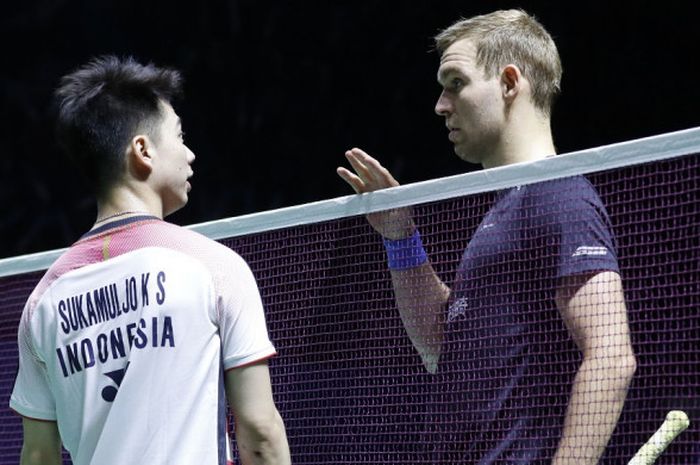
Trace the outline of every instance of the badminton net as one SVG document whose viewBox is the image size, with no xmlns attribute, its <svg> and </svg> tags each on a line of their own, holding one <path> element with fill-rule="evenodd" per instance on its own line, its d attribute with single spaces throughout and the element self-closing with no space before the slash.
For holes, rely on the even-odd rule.
<svg viewBox="0 0 700 465">
<path fill-rule="evenodd" d="M 576 188 L 589 186 L 599 195 L 619 270 L 636 370 L 607 368 L 598 389 L 623 389 L 614 377 L 631 376 L 621 413 L 599 463 L 626 463 L 672 409 L 686 411 L 691 425 L 666 451 L 656 463 L 697 464 L 700 459 L 700 304 L 700 128 L 552 157 L 548 159 L 418 183 L 358 196 L 351 196 L 190 226 L 195 230 L 225 244 L 245 258 L 256 276 L 265 307 L 270 335 L 280 354 L 270 362 L 277 406 L 284 417 L 294 464 L 343 464 L 474 463 L 486 456 L 532 457 L 532 463 L 547 463 L 560 443 L 564 422 L 583 357 L 561 316 L 555 295 L 563 278 L 557 260 L 568 243 L 550 236 L 549 212 L 562 212 L 571 238 L 591 226 L 589 218 L 577 216 Z M 436 373 L 427 372 L 401 321 L 382 239 L 367 223 L 365 214 L 404 207 L 410 208 L 430 263 L 438 277 L 453 290 L 448 304 L 435 311 L 446 330 Z M 21 420 L 7 408 L 17 368 L 16 328 L 25 301 L 44 271 L 61 250 L 0 260 L 0 465 L 18 463 L 21 444 Z M 594 259 L 607 251 L 603 242 L 571 248 L 570 254 Z M 590 303 L 581 321 L 605 325 L 607 309 Z M 488 223 L 496 205 L 505 206 L 506 225 L 490 235 Z M 611 408 L 604 391 L 596 398 L 595 387 L 584 387 L 599 412 Z M 411 293 L 417 303 L 426 297 L 420 278 Z M 598 435 L 600 424 L 583 424 L 582 435 Z M 465 252 L 479 265 L 466 270 L 461 265 Z M 609 269 L 609 263 L 590 267 L 585 276 Z M 572 457 L 586 457 L 590 452 L 583 445 Z M 612 333 L 613 340 L 627 329 L 619 325 Z M 608 292 L 604 282 L 591 294 Z M 409 326 L 429 317 L 426 310 Z"/>
</svg>

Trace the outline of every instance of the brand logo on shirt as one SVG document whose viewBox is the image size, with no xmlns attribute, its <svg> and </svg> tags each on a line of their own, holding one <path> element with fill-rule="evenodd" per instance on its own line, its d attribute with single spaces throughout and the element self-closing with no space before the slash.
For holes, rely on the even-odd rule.
<svg viewBox="0 0 700 465">
<path fill-rule="evenodd" d="M 113 402 L 116 397 L 119 388 L 122 382 L 127 370 L 129 366 L 129 362 L 127 362 L 126 367 L 123 369 L 116 370 L 109 372 L 103 374 L 110 378 L 116 386 L 108 386 L 101 390 L 101 394 L 102 398 L 107 402 Z"/>
<path fill-rule="evenodd" d="M 453 302 L 453 304 L 449 308 L 447 320 L 448 323 L 451 323 L 461 317 L 464 317 L 468 309 L 468 298 L 459 298 Z"/>
<path fill-rule="evenodd" d="M 598 256 L 607 255 L 609 251 L 606 247 L 598 246 L 579 246 L 572 255 L 572 257 L 583 256 Z"/>
</svg>

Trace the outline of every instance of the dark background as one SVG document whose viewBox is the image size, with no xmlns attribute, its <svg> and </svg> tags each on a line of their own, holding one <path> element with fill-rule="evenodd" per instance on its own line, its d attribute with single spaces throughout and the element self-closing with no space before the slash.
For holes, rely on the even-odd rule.
<svg viewBox="0 0 700 465">
<path fill-rule="evenodd" d="M 0 22 L 0 48 L 3 64 L 0 73 L 1 148 L 0 163 L 0 258 L 67 246 L 92 225 L 96 208 L 88 189 L 54 144 L 50 96 L 60 77 L 97 54 L 114 53 L 181 69 L 185 77 L 185 100 L 179 107 L 188 143 L 197 156 L 189 206 L 169 218 L 177 224 L 190 224 L 346 195 L 351 191 L 334 173 L 346 149 L 357 145 L 376 155 L 403 184 L 476 169 L 454 156 L 441 118 L 434 116 L 433 105 L 440 91 L 435 79 L 438 55 L 431 51 L 433 34 L 456 19 L 501 8 L 520 7 L 537 16 L 556 39 L 564 65 L 563 92 L 554 109 L 553 126 L 555 142 L 561 153 L 698 126 L 698 19 L 687 2 L 639 3 L 626 2 L 384 1 L 235 1 L 33 0 L 4 4 Z"/>
</svg>

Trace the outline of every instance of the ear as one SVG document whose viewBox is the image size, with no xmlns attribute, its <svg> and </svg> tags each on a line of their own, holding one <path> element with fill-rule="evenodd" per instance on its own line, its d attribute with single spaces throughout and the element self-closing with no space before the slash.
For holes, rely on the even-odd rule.
<svg viewBox="0 0 700 465">
<path fill-rule="evenodd" d="M 152 172 L 155 152 L 155 148 L 150 139 L 147 135 L 137 135 L 132 138 L 127 150 L 127 157 L 128 161 L 127 165 L 130 172 L 140 179 L 145 179 Z"/>
<path fill-rule="evenodd" d="M 512 102 L 523 89 L 524 82 L 524 78 L 521 72 L 517 66 L 513 64 L 509 64 L 502 69 L 501 76 L 501 86 L 504 99 Z"/>
</svg>

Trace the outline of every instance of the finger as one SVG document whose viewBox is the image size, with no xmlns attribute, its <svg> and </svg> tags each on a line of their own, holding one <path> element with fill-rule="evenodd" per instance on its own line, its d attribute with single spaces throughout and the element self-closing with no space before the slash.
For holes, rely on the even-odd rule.
<svg viewBox="0 0 700 465">
<path fill-rule="evenodd" d="M 366 171 L 372 166 L 381 166 L 378 161 L 362 150 L 358 148 L 353 148 L 345 153 L 349 160 L 355 160 L 357 164 L 362 165 Z"/>
<path fill-rule="evenodd" d="M 351 186 L 356 193 L 363 193 L 365 190 L 365 183 L 357 176 L 345 168 L 339 166 L 336 170 L 337 174 L 346 182 Z"/>
<path fill-rule="evenodd" d="M 374 158 L 360 149 L 355 148 L 347 152 L 346 155 L 353 165 L 353 167 L 361 167 L 361 171 L 358 172 L 365 182 L 374 190 L 398 185 L 385 168 Z"/>
<path fill-rule="evenodd" d="M 355 148 L 350 152 L 358 158 L 368 174 L 371 177 L 372 181 L 382 187 L 394 187 L 399 185 L 399 184 L 389 171 L 379 163 L 379 161 L 360 149 Z"/>
<path fill-rule="evenodd" d="M 363 150 L 359 148 L 355 147 L 349 151 L 357 156 L 362 159 L 374 159 L 373 157 Z"/>
<path fill-rule="evenodd" d="M 352 150 L 345 153 L 346 157 L 358 176 L 365 182 L 371 182 L 374 177 L 370 172 L 367 167 L 357 155 Z"/>
<path fill-rule="evenodd" d="M 386 187 L 392 187 L 400 185 L 395 179 L 392 174 L 375 159 L 369 156 L 366 160 L 363 160 L 363 162 L 366 167 L 369 173 L 373 173 L 374 179 L 381 184 Z"/>
</svg>

